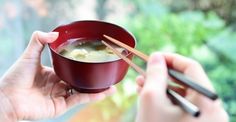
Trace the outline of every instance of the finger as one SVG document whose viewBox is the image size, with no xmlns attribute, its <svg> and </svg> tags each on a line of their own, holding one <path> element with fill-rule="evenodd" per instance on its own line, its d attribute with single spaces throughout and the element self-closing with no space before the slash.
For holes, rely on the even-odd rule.
<svg viewBox="0 0 236 122">
<path fill-rule="evenodd" d="M 48 67 L 48 66 L 43 66 L 44 69 L 45 69 L 45 74 L 47 74 L 48 72 L 49 76 L 47 77 L 48 78 L 47 80 L 48 80 L 49 82 L 53 82 L 54 83 L 54 82 L 58 82 L 62 80 L 56 74 L 54 70 L 52 67 Z M 43 73 L 44 74 L 44 73 Z M 44 76 L 45 76 L 45 75 Z"/>
<path fill-rule="evenodd" d="M 186 89 L 184 88 L 173 86 L 169 85 L 168 88 L 169 89 L 170 89 L 174 91 L 180 95 L 184 97 L 186 96 Z"/>
<path fill-rule="evenodd" d="M 144 76 L 140 75 L 141 76 L 137 76 L 136 81 L 138 85 L 138 86 L 143 87 L 145 80 Z"/>
<path fill-rule="evenodd" d="M 67 89 L 69 89 L 69 85 L 62 81 L 60 81 L 60 82 L 55 84 L 51 91 L 51 97 L 63 97 L 67 95 Z"/>
<path fill-rule="evenodd" d="M 137 87 L 137 92 L 140 96 L 140 94 L 142 91 L 142 87 L 138 86 Z"/>
<path fill-rule="evenodd" d="M 155 53 L 150 56 L 149 61 L 147 66 L 147 70 L 145 83 L 140 94 L 140 98 L 143 105 L 151 109 L 152 107 L 148 105 L 150 105 L 155 104 L 153 105 L 163 106 L 163 104 L 170 104 L 170 100 L 168 98 L 166 93 L 167 87 L 167 69 L 164 58 L 160 53 Z"/>
<path fill-rule="evenodd" d="M 44 87 L 48 89 L 51 89 L 56 82 L 57 84 L 60 80 L 60 79 L 55 73 L 53 68 L 45 66 L 42 66 L 42 68 L 41 72 L 37 75 L 36 74 L 35 81 L 39 81 L 38 82 L 34 82 L 34 86 L 40 87 L 38 88 Z"/>
<path fill-rule="evenodd" d="M 44 88 L 51 89 L 54 83 L 50 83 L 49 81 L 56 79 L 52 76 L 54 76 L 54 74 L 51 69 L 47 67 L 43 67 L 41 71 L 40 69 L 40 71 L 34 78 L 33 86 L 36 87 L 40 88 Z M 30 86 L 31 88 L 31 85 Z"/>
<path fill-rule="evenodd" d="M 107 96 L 113 95 L 117 90 L 115 86 L 111 86 L 109 89 L 102 92 L 104 94 Z"/>
<path fill-rule="evenodd" d="M 60 115 L 69 109 L 75 106 L 76 105 L 85 103 L 92 102 L 104 99 L 106 96 L 110 96 L 112 94 L 116 91 L 116 88 L 112 86 L 108 89 L 100 93 L 89 94 L 85 93 L 78 93 L 78 92 L 66 98 L 60 96 L 61 94 L 59 96 L 52 97 L 53 102 L 55 107 L 55 115 L 53 116 L 57 116 Z M 66 85 L 59 85 L 56 87 L 64 89 Z M 58 91 L 57 94 L 58 95 Z"/>
<path fill-rule="evenodd" d="M 201 85 L 213 91 L 215 91 L 214 90 L 207 76 L 202 67 L 199 63 L 194 60 L 177 54 L 167 53 L 163 53 L 164 56 L 168 67 L 171 68 L 172 68 L 183 73 Z"/>
<path fill-rule="evenodd" d="M 164 57 L 159 53 L 154 53 L 149 57 L 146 74 L 145 81 L 144 85 L 142 89 L 140 89 L 140 96 L 139 109 L 138 116 L 141 121 L 155 121 L 150 119 L 151 118 L 153 118 L 152 114 L 155 113 L 157 114 L 167 110 L 168 109 L 172 108 L 173 105 L 168 97 L 166 93 L 167 87 L 167 77 L 168 79 L 167 73 L 167 69 Z"/>
<path fill-rule="evenodd" d="M 148 86 L 147 87 L 147 89 L 152 88 L 154 88 L 159 91 L 156 92 L 163 94 L 166 94 L 167 82 L 167 69 L 165 61 L 163 56 L 159 53 L 155 53 L 150 56 L 150 58 L 147 67 L 146 79 L 144 87 Z"/>
<path fill-rule="evenodd" d="M 199 66 L 196 61 L 195 61 L 191 59 L 178 54 L 170 53 L 163 53 L 163 57 L 164 56 L 168 67 L 169 67 L 181 72 L 185 72 L 187 68 L 188 69 L 190 67 L 197 65 Z"/>
<path fill-rule="evenodd" d="M 78 104 L 89 103 L 87 102 L 92 102 L 104 99 L 105 97 L 109 96 L 115 92 L 116 90 L 117 89 L 113 86 L 108 89 L 102 92 L 98 93 L 88 94 L 84 93 L 80 93 L 74 94 L 68 97 L 66 100 L 67 105 L 69 108 Z"/>
<path fill-rule="evenodd" d="M 31 39 L 25 51 L 23 56 L 26 58 L 30 58 L 31 59 L 35 58 L 39 58 L 43 49 L 45 44 L 50 43 L 56 40 L 58 36 L 58 32 L 51 32 L 47 33 L 38 31 L 35 31 L 32 35 Z"/>
<path fill-rule="evenodd" d="M 214 89 L 207 76 L 203 69 L 199 63 L 193 60 L 183 56 L 177 54 L 173 54 L 167 53 L 162 55 L 166 56 L 165 57 L 167 63 L 170 67 L 183 73 L 192 79 L 197 83 L 202 86 L 212 91 L 214 91 Z M 211 100 L 191 89 L 187 89 L 186 92 L 186 99 L 187 99 L 194 104 L 201 108 L 204 108 L 209 107 L 205 105 L 209 105 L 213 103 L 212 102 Z M 206 104 L 207 103 L 209 104 Z"/>
</svg>

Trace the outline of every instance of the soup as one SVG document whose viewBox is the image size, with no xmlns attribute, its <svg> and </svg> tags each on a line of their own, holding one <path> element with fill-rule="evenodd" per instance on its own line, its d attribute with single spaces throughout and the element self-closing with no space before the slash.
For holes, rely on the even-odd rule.
<svg viewBox="0 0 236 122">
<path fill-rule="evenodd" d="M 70 39 L 72 40 L 68 40 L 65 44 L 64 42 L 58 49 L 58 52 L 62 55 L 68 58 L 79 61 L 86 62 L 104 62 L 111 61 L 119 59 L 119 57 L 115 54 L 99 40 L 78 39 Z M 127 54 L 127 53 L 124 48 L 119 47 L 115 45 L 111 44 L 114 48 L 120 52 L 120 53 Z"/>
</svg>

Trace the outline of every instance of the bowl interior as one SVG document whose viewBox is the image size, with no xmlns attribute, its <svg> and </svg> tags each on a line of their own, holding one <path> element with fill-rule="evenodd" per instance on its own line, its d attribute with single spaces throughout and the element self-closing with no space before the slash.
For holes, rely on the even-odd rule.
<svg viewBox="0 0 236 122">
<path fill-rule="evenodd" d="M 103 37 L 104 34 L 112 37 L 132 47 L 135 47 L 135 40 L 133 36 L 123 28 L 113 24 L 99 21 L 80 21 L 69 24 L 61 26 L 55 29 L 54 31 L 59 32 L 59 36 L 57 40 L 50 44 L 49 45 L 51 49 L 57 53 L 56 49 L 62 44 L 69 40 L 70 39 L 81 38 L 90 39 L 103 40 L 109 42 L 106 38 Z"/>
</svg>

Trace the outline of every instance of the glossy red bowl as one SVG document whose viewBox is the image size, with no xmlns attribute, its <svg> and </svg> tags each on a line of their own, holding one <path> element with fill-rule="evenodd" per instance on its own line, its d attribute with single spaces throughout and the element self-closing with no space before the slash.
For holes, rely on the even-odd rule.
<svg viewBox="0 0 236 122">
<path fill-rule="evenodd" d="M 106 62 L 92 63 L 77 61 L 67 58 L 61 55 L 57 52 L 57 48 L 62 44 L 66 42 L 70 39 L 79 38 L 84 38 L 93 39 L 104 40 L 108 42 L 103 36 L 103 34 L 113 37 L 132 47 L 135 47 L 136 42 L 132 34 L 128 32 L 123 28 L 114 24 L 109 23 L 100 21 L 78 21 L 67 25 L 63 25 L 58 27 L 52 31 L 59 32 L 59 36 L 57 40 L 49 44 L 51 55 L 52 64 L 54 68 L 56 74 L 64 81 L 71 85 L 75 89 L 80 92 L 85 93 L 95 93 L 103 91 L 107 89 L 111 86 L 121 81 L 124 77 L 127 72 L 129 65 L 121 59 Z M 128 52 L 127 57 L 132 60 L 132 54 Z"/>
</svg>

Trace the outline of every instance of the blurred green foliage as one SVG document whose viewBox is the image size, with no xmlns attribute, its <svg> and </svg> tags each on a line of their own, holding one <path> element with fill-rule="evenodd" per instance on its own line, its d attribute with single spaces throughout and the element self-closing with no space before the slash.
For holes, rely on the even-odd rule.
<svg viewBox="0 0 236 122">
<path fill-rule="evenodd" d="M 234 0 L 180 0 L 158 0 L 162 3 L 170 8 L 172 12 L 177 13 L 182 11 L 193 10 L 195 11 L 198 10 L 205 12 L 213 11 L 225 21 L 227 25 L 232 26 L 235 28 L 236 22 L 235 23 L 236 16 L 235 11 L 236 13 L 236 1 Z"/>
<path fill-rule="evenodd" d="M 134 34 L 138 41 L 138 46 L 137 48 L 147 53 L 150 53 L 157 50 L 166 50 L 175 52 L 180 53 L 184 55 L 190 55 L 194 49 L 199 47 L 207 41 L 211 37 L 217 34 L 222 29 L 224 25 L 223 21 L 218 18 L 214 13 L 209 13 L 206 15 L 201 12 L 184 12 L 179 14 L 168 13 L 165 15 L 160 16 L 146 15 L 143 14 L 135 16 L 135 19 L 129 20 L 133 23 L 128 25 L 128 27 Z"/>
</svg>

